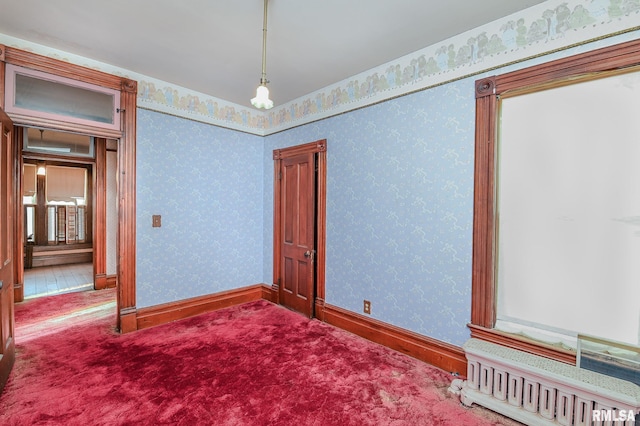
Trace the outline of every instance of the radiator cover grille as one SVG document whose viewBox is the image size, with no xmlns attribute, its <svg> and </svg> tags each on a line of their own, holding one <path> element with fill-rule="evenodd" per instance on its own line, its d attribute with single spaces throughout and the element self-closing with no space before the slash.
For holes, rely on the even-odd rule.
<svg viewBox="0 0 640 426">
<path fill-rule="evenodd" d="M 596 424 L 634 426 L 634 421 L 602 422 L 592 422 L 592 411 L 612 410 L 636 413 L 636 418 L 640 421 L 640 387 L 630 382 L 611 377 L 477 339 L 470 339 L 464 346 L 467 359 L 467 380 L 459 384 L 461 401 L 468 406 L 476 403 L 526 424 L 537 425 L 589 426 Z"/>
</svg>

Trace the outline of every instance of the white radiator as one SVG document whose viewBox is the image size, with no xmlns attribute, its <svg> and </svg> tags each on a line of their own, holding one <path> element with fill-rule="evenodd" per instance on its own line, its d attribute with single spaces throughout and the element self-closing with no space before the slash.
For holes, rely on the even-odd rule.
<svg viewBox="0 0 640 426">
<path fill-rule="evenodd" d="M 469 406 L 475 403 L 531 426 L 546 425 L 581 426 L 610 425 L 636 426 L 633 417 L 640 419 L 640 387 L 633 383 L 579 368 L 570 365 L 477 339 L 470 339 L 464 346 L 467 359 L 467 381 L 455 380 L 449 390 L 460 395 L 462 404 Z"/>
</svg>

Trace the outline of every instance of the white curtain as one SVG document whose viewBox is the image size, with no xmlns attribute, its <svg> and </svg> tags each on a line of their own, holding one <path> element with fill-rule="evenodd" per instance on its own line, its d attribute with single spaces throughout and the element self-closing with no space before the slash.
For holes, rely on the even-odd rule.
<svg viewBox="0 0 640 426">
<path fill-rule="evenodd" d="M 23 169 L 23 196 L 33 196 L 36 192 L 36 166 L 33 164 L 24 164 Z"/>
<path fill-rule="evenodd" d="M 76 199 L 84 199 L 86 196 L 86 169 L 82 168 L 78 168 L 57 166 L 47 166 L 46 171 L 46 195 L 48 203 L 55 202 L 75 202 Z"/>
<path fill-rule="evenodd" d="M 639 345 L 640 330 L 640 73 L 635 72 L 502 99 L 498 165 L 498 319 L 572 335 L 582 333 Z"/>
</svg>

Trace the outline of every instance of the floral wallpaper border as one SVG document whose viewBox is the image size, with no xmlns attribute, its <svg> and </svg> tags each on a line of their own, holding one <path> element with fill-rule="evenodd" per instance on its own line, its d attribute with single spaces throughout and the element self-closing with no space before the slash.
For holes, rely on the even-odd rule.
<svg viewBox="0 0 640 426">
<path fill-rule="evenodd" d="M 139 81 L 138 106 L 144 108 L 262 136 L 335 115 L 502 66 L 598 39 L 640 28 L 640 0 L 549 0 L 540 4 L 466 32 L 392 61 L 267 111 L 261 111 L 240 105 L 113 66 L 1 34 L 0 41 L 5 44 L 51 57 L 133 79 Z"/>
</svg>

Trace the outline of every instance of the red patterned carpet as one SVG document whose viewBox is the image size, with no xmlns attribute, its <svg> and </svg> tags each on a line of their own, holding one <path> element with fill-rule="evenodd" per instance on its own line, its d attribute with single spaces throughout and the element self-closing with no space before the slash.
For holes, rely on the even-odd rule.
<svg viewBox="0 0 640 426">
<path fill-rule="evenodd" d="M 337 425 L 512 425 L 516 423 L 478 407 L 467 409 L 445 391 L 452 379 L 447 373 L 416 360 L 315 320 L 311 320 L 265 301 L 258 301 L 125 335 L 115 333 L 115 292 L 107 291 L 75 293 L 27 301 L 16 306 L 17 361 L 0 401 L 0 424 L 9 425 Z"/>
</svg>

